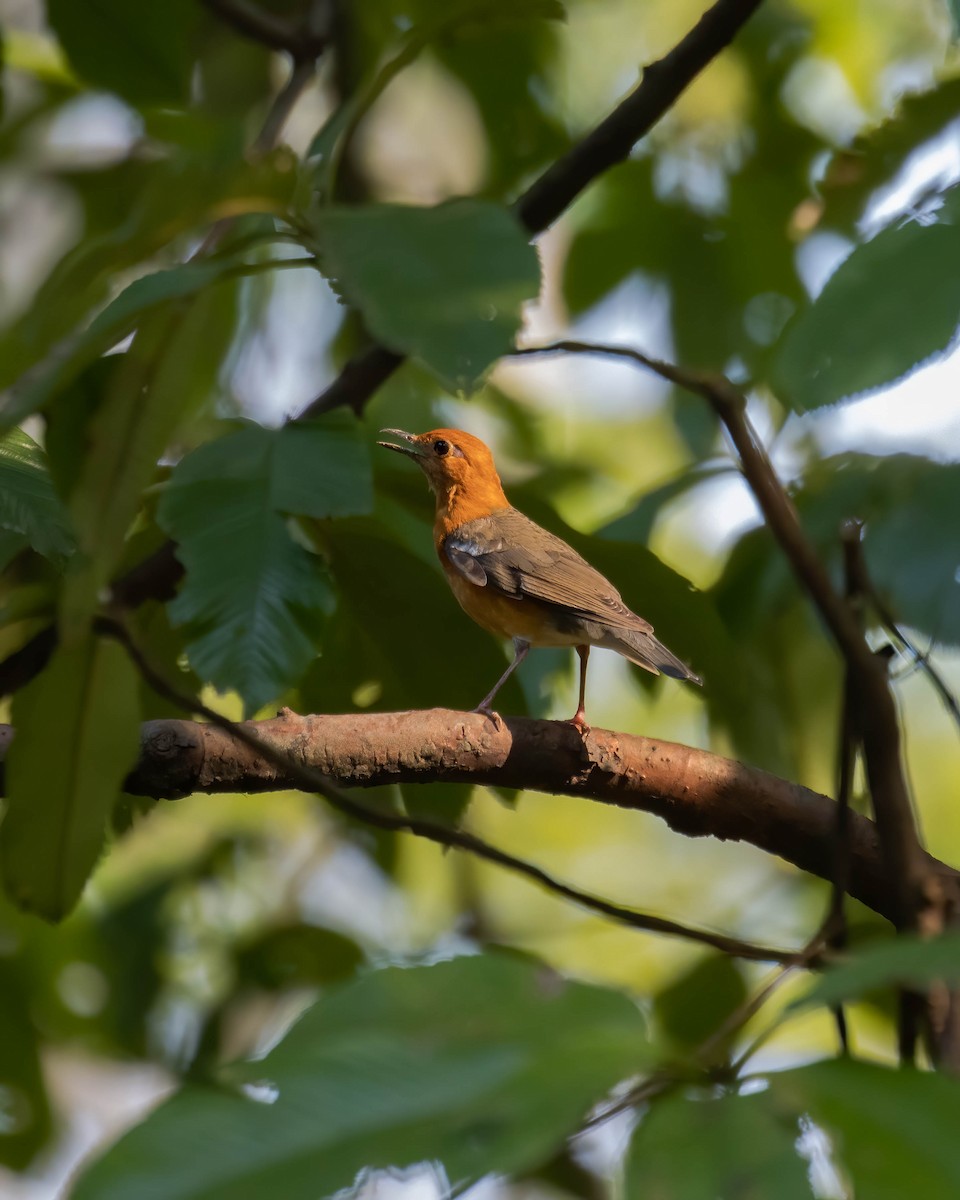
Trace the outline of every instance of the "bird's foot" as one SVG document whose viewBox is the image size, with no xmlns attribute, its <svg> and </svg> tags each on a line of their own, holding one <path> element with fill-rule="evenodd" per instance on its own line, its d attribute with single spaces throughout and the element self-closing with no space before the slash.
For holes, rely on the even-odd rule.
<svg viewBox="0 0 960 1200">
<path fill-rule="evenodd" d="M 487 703 L 480 703 L 472 712 L 486 716 L 492 721 L 498 732 L 502 732 L 505 728 L 505 724 L 502 717 Z"/>
<path fill-rule="evenodd" d="M 580 733 L 584 738 L 591 730 L 591 725 L 587 722 L 583 708 L 579 708 L 575 715 L 570 719 L 569 723 L 573 725 Z"/>
</svg>

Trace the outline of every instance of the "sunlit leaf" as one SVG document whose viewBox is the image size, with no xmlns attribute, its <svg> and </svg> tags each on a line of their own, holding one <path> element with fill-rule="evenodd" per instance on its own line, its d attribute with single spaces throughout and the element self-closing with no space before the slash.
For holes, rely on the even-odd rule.
<svg viewBox="0 0 960 1200">
<path fill-rule="evenodd" d="M 960 224 L 911 221 L 882 231 L 869 242 L 856 248 L 832 275 L 818 297 L 789 324 L 779 344 L 771 383 L 779 396 L 795 410 L 815 409 L 893 383 L 948 348 L 960 325 L 960 277 L 942 266 L 960 256 Z"/>
<path fill-rule="evenodd" d="M 136 672 L 120 645 L 88 635 L 58 649 L 46 669 L 14 698 L 13 722 L 16 732 L 7 760 L 7 810 L 0 832 L 0 859 L 6 891 L 17 905 L 55 921 L 72 909 L 103 847 L 107 819 L 123 780 L 135 762 L 139 744 L 139 713 Z"/>
<path fill-rule="evenodd" d="M 390 348 L 419 357 L 451 390 L 472 391 L 489 365 L 511 349 L 521 321 L 521 304 L 536 297 L 539 287 L 538 256 L 517 221 L 504 207 L 478 200 L 460 200 L 429 208 L 382 205 L 324 210 L 318 218 L 318 233 L 324 266 L 347 299 L 361 310 L 370 330 Z"/>
<path fill-rule="evenodd" d="M 648 1056 L 641 1015 L 626 996 L 561 980 L 535 964 L 519 960 L 478 956 L 427 967 L 375 971 L 323 998 L 264 1059 L 244 1066 L 238 1075 L 263 1088 L 267 1102 L 207 1088 L 185 1087 L 90 1169 L 76 1190 L 77 1200 L 116 1200 L 148 1191 L 153 1200 L 207 1200 L 228 1195 L 239 1200 L 316 1198 L 351 1186 L 362 1169 L 440 1161 L 448 1177 L 461 1187 L 485 1174 L 530 1169 L 551 1157 L 557 1144 L 618 1079 L 640 1067 Z"/>
</svg>

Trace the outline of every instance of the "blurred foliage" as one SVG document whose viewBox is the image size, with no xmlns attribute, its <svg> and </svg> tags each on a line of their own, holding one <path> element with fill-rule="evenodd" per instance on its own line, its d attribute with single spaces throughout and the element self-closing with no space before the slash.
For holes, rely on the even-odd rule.
<svg viewBox="0 0 960 1200">
<path fill-rule="evenodd" d="M 830 1006 L 843 1001 L 862 1058 L 890 1059 L 894 986 L 955 977 L 955 945 L 884 938 L 878 920 L 850 905 L 865 946 L 811 986 L 787 984 L 756 1018 L 748 1011 L 758 968 L 598 921 L 490 867 L 345 822 L 304 796 L 198 798 L 158 805 L 121 794 L 141 721 L 184 714 L 139 677 L 120 645 L 99 636 L 110 584 L 174 539 L 184 575 L 174 598 L 125 614 L 131 635 L 163 678 L 229 714 L 474 706 L 505 666 L 502 650 L 456 610 L 434 555 L 428 490 L 410 463 L 374 449 L 379 426 L 465 425 L 492 443 L 511 499 L 586 555 L 706 680 L 702 695 L 593 655 L 587 703 L 592 722 L 716 748 L 821 789 L 833 787 L 840 663 L 768 532 L 740 506 L 737 477 L 706 405 L 602 360 L 508 360 L 516 335 L 619 341 L 734 377 L 786 477 L 806 529 L 839 585 L 841 520 L 865 521 L 864 557 L 881 604 L 925 648 L 960 647 L 960 470 L 956 445 L 844 442 L 849 402 L 947 358 L 957 333 L 957 3 L 899 0 L 868 6 L 770 0 L 629 157 L 594 183 L 534 249 L 509 208 L 699 17 L 705 4 L 603 0 L 383 0 L 341 5 L 317 78 L 298 99 L 279 139 L 267 137 L 291 65 L 193 0 L 138 6 L 115 0 L 3 5 L 0 163 L 0 659 L 22 650 L 55 621 L 61 644 L 38 677 L 14 694 L 0 850 L 0 1192 L 47 1171 L 104 1092 L 132 1089 L 147 1062 L 175 1093 L 88 1169 L 77 1196 L 261 1197 L 334 1194 L 389 1168 L 444 1192 L 493 1173 L 582 1197 L 713 1197 L 958 1195 L 957 1083 L 864 1061 L 807 1062 L 834 1052 Z M 373 801 L 466 825 L 510 851 L 623 903 L 772 944 L 803 945 L 821 914 L 823 886 L 747 848 L 682 840 L 642 814 L 520 794 L 506 805 L 466 786 L 384 789 Z M 953 786 L 960 761 L 920 675 L 900 687 L 918 808 L 942 856 L 960 852 Z M 408 358 L 362 411 L 291 422 L 372 336 Z M 572 654 L 538 650 L 502 692 L 504 712 L 568 716 L 575 692 Z M 570 1138 L 606 1105 L 632 1109 L 632 1137 Z M 269 17 L 299 28 L 309 0 L 258 0 Z M 868 634 L 880 648 L 892 634 L 867 604 Z M 64 1098 L 78 1060 L 84 1100 Z M 100 1142 L 124 1131 L 100 1115 Z"/>
</svg>

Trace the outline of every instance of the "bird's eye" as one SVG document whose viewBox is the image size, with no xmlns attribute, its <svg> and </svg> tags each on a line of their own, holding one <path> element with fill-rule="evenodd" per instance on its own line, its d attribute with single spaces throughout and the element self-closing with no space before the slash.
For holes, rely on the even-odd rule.
<svg viewBox="0 0 960 1200">
<path fill-rule="evenodd" d="M 434 452 L 441 457 L 446 456 L 450 450 L 450 445 L 448 441 L 444 439 L 437 439 L 433 444 Z"/>
</svg>

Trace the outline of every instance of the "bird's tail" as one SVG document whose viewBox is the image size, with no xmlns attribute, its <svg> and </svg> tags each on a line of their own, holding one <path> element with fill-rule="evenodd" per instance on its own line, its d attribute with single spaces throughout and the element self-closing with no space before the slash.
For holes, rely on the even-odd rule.
<svg viewBox="0 0 960 1200">
<path fill-rule="evenodd" d="M 655 674 L 661 673 L 677 679 L 687 680 L 702 686 L 702 679 L 651 634 L 637 631 L 625 630 L 608 631 L 602 645 L 606 648 L 613 649 L 637 665 Z"/>
</svg>

